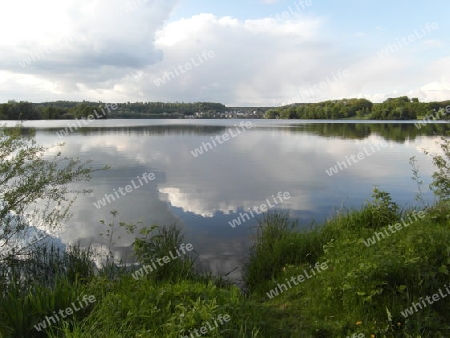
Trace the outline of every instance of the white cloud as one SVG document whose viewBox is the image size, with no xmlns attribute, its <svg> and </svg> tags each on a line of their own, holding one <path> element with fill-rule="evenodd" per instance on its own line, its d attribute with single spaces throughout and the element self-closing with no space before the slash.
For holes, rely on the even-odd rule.
<svg viewBox="0 0 450 338">
<path fill-rule="evenodd" d="M 44 0 L 37 3 L 24 0 L 20 0 L 3 6 L 0 16 L 0 46 L 2 53 L 0 68 L 10 70 L 9 81 L 3 85 L 0 81 L 0 88 L 8 97 L 0 97 L 4 101 L 8 99 L 26 99 L 36 101 L 61 98 L 66 99 L 76 98 L 81 99 L 86 96 L 103 92 L 112 99 L 117 99 L 121 96 L 114 93 L 116 85 L 120 85 L 120 79 L 134 69 L 138 69 L 157 62 L 162 58 L 162 53 L 155 48 L 154 43 L 155 33 L 169 16 L 178 1 L 174 0 L 165 1 L 157 0 L 143 3 L 134 11 L 122 15 L 117 11 L 123 4 L 123 0 L 75 0 L 63 1 Z M 22 67 L 19 62 L 30 57 L 28 66 Z M 31 55 L 43 52 L 33 59 Z M 56 50 L 50 50 L 60 45 L 64 45 Z"/>
<path fill-rule="evenodd" d="M 427 47 L 436 48 L 440 48 L 445 46 L 446 45 L 445 42 L 440 39 L 431 39 L 423 41 L 423 44 L 427 46 Z"/>
<path fill-rule="evenodd" d="M 144 1 L 136 8 L 120 14 L 120 8 L 126 3 L 122 0 L 71 0 L 64 2 L 45 0 L 38 4 L 23 0 L 8 4 L 0 16 L 0 45 L 3 53 L 0 65 L 0 101 L 11 99 L 38 101 L 69 99 L 101 98 L 111 102 L 142 101 L 215 101 L 230 105 L 272 105 L 275 100 L 286 102 L 298 96 L 299 92 L 319 83 L 340 69 L 348 69 L 350 76 L 311 95 L 304 103 L 344 97 L 364 97 L 378 101 L 395 94 L 416 96 L 423 100 L 447 99 L 449 94 L 449 63 L 446 59 L 431 61 L 425 67 L 405 48 L 382 59 L 377 56 L 377 51 L 364 48 L 365 40 L 371 38 L 371 33 L 356 32 L 358 44 L 350 51 L 340 43 L 339 37 L 332 39 L 326 34 L 328 22 L 326 18 L 298 13 L 282 20 L 269 17 L 258 19 L 239 20 L 230 16 L 217 16 L 210 13 L 204 13 L 166 23 L 178 1 Z M 204 51 L 214 51 L 215 57 L 158 87 L 152 81 L 196 57 Z M 46 53 L 25 68 L 18 63 L 30 55 L 63 44 L 62 48 Z M 442 40 L 427 40 L 422 43 L 429 48 L 442 48 Z M 375 30 L 384 31 L 385 27 L 379 26 Z M 23 19 L 30 24 L 22 26 Z"/>
</svg>

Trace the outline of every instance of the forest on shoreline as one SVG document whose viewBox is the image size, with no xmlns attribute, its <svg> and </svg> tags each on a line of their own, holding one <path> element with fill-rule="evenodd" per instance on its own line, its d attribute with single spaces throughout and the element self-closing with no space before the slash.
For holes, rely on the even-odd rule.
<svg viewBox="0 0 450 338">
<path fill-rule="evenodd" d="M 298 104 L 293 104 L 269 110 L 265 115 L 266 118 L 294 119 L 357 119 L 380 120 L 413 120 L 423 118 L 437 120 L 447 119 L 450 112 L 450 100 L 438 102 L 421 102 L 416 98 L 410 98 L 406 96 L 390 98 L 381 103 L 373 103 L 366 99 L 359 99 L 355 98 L 351 99 L 333 100 L 318 103 Z"/>
<path fill-rule="evenodd" d="M 185 103 L 176 102 L 172 103 L 154 102 L 118 103 L 114 104 L 110 103 L 85 101 L 80 102 L 72 101 L 58 101 L 52 102 L 34 103 L 23 101 L 18 102 L 14 101 L 9 101 L 8 103 L 0 104 L 0 120 L 49 120 L 76 119 L 87 118 L 92 115 L 95 119 L 105 118 L 126 119 L 174 118 L 183 118 L 187 116 L 192 116 L 198 112 L 213 113 L 226 111 L 224 104 L 207 102 Z"/>
<path fill-rule="evenodd" d="M 173 118 L 177 119 L 190 118 L 248 118 L 249 114 L 230 112 L 235 108 L 226 106 L 220 103 L 204 102 L 187 103 L 183 102 L 166 103 L 162 102 L 109 103 L 84 101 L 80 102 L 72 101 L 62 101 L 35 103 L 12 100 L 0 105 L 0 120 L 51 120 L 87 118 L 91 115 L 95 118 L 128 119 Z M 350 99 L 332 100 L 316 103 L 297 103 L 279 107 L 269 108 L 265 107 L 257 108 L 255 113 L 249 116 L 253 118 L 280 119 L 353 119 L 376 120 L 414 120 L 418 119 L 441 120 L 448 120 L 450 111 L 450 100 L 435 102 L 421 102 L 416 98 L 403 97 L 390 98 L 381 103 L 373 103 L 366 99 Z"/>
</svg>

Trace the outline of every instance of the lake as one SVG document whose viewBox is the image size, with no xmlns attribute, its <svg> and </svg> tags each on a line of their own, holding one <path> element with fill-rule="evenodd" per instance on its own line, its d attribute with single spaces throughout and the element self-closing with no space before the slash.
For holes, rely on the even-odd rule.
<svg viewBox="0 0 450 338">
<path fill-rule="evenodd" d="M 435 123 L 419 128 L 412 122 L 373 121 L 233 120 L 96 120 L 81 128 L 74 126 L 62 138 L 60 131 L 76 121 L 27 121 L 23 126 L 37 128 L 36 139 L 40 145 L 50 146 L 64 141 L 63 151 L 64 155 L 93 160 L 93 167 L 112 165 L 109 171 L 95 173 L 89 184 L 76 186 L 94 189 L 92 194 L 79 196 L 73 206 L 73 216 L 59 237 L 66 243 L 77 241 L 105 249 L 108 241 L 99 234 L 106 232 L 106 227 L 99 223 L 100 219 L 111 220 L 110 210 L 118 210 L 120 221 L 165 225 L 177 223 L 183 228 L 187 243 L 192 243 L 202 265 L 216 274 L 224 274 L 231 271 L 230 277 L 239 278 L 240 268 L 247 255 L 258 212 L 264 209 L 282 209 L 300 220 L 301 227 L 306 228 L 346 209 L 359 207 L 370 198 L 374 184 L 391 193 L 394 200 L 403 206 L 415 206 L 416 183 L 411 179 L 412 173 L 408 158 L 416 156 L 425 188 L 428 186 L 433 169 L 429 157 L 423 154 L 423 148 L 438 153 L 439 148 L 436 143 L 448 128 L 448 123 Z M 117 258 L 129 261 L 129 247 L 134 237 L 117 229 L 115 235 L 115 246 L 113 250 Z M 432 203 L 433 195 L 425 189 L 425 201 Z M 2 121 L 12 127 L 16 122 Z"/>
</svg>

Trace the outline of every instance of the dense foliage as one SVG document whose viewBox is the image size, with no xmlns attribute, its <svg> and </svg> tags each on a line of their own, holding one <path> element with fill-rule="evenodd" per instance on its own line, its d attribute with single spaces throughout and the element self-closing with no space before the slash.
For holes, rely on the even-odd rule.
<svg viewBox="0 0 450 338">
<path fill-rule="evenodd" d="M 189 103 L 177 102 L 173 103 L 153 102 L 119 103 L 113 108 L 108 104 L 100 102 L 91 102 L 85 101 L 81 102 L 63 101 L 37 103 L 9 101 L 8 103 L 0 104 L 0 120 L 36 120 L 75 119 L 86 118 L 90 115 L 96 118 L 177 118 L 193 115 L 198 112 L 222 112 L 226 110 L 225 106 L 219 103 L 203 102 Z"/>
<path fill-rule="evenodd" d="M 318 103 L 302 104 L 296 104 L 277 108 L 266 113 L 266 118 L 274 118 L 278 117 L 284 119 L 331 119 L 348 118 L 358 116 L 365 116 L 370 113 L 373 105 L 369 100 L 363 99 L 345 99 L 343 100 L 327 101 Z"/>
<path fill-rule="evenodd" d="M 72 119 L 86 117 L 92 115 L 96 118 L 108 118 L 108 111 L 105 109 L 106 115 L 101 112 L 102 105 L 98 103 L 88 102 L 80 102 L 82 103 L 62 101 L 34 104 L 34 103 L 19 101 L 21 102 L 9 101 L 8 103 L 0 104 L 0 120 L 18 120 L 65 119 Z M 94 114 L 96 109 L 98 117 Z"/>
<path fill-rule="evenodd" d="M 221 103 L 203 102 L 190 103 L 178 102 L 171 103 L 153 102 L 118 103 L 115 109 L 107 109 L 108 104 L 100 102 L 90 102 L 86 101 L 80 102 L 62 101 L 38 103 L 8 101 L 10 102 L 0 105 L 0 120 L 15 120 L 66 119 L 85 118 L 92 114 L 96 118 L 124 118 L 128 119 L 171 118 L 180 118 L 189 117 L 201 112 L 203 118 L 210 116 L 219 117 L 219 114 L 227 111 L 227 107 Z M 419 118 L 434 120 L 449 119 L 450 114 L 450 101 L 422 103 L 416 98 L 410 98 L 404 96 L 396 98 L 390 98 L 381 103 L 373 103 L 366 99 L 353 99 L 331 100 L 318 103 L 299 103 L 266 110 L 265 118 L 271 119 L 275 118 L 288 119 L 362 119 L 385 120 L 413 120 Z"/>
<path fill-rule="evenodd" d="M 226 107 L 222 104 L 218 103 L 204 102 L 189 103 L 179 102 L 172 103 L 154 102 L 140 102 L 132 103 L 128 102 L 119 104 L 119 112 L 113 114 L 113 118 L 131 118 L 172 117 L 176 118 L 185 115 L 193 115 L 197 112 L 222 112 L 226 110 Z"/>
<path fill-rule="evenodd" d="M 297 119 L 341 119 L 346 118 L 384 120 L 408 120 L 415 119 L 419 117 L 434 119 L 448 119 L 448 109 L 450 101 L 422 103 L 416 98 L 409 99 L 407 96 L 395 98 L 390 98 L 381 103 L 373 103 L 365 99 L 347 99 L 326 101 L 318 103 L 298 104 L 294 104 L 273 109 L 266 112 L 265 118 Z M 442 114 L 435 114 L 441 109 Z"/>
</svg>

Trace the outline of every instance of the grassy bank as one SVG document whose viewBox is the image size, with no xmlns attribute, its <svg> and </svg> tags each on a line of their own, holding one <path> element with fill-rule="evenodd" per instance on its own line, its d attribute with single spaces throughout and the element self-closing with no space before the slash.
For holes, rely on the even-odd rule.
<svg viewBox="0 0 450 338">
<path fill-rule="evenodd" d="M 420 299 L 435 294 L 449 282 L 448 270 L 450 262 L 450 226 L 448 205 L 444 203 L 428 208 L 415 221 L 411 210 L 402 210 L 385 195 L 382 200 L 375 199 L 360 210 L 339 215 L 327 222 L 324 227 L 305 233 L 291 232 L 280 226 L 271 215 L 261 227 L 262 232 L 269 227 L 271 233 L 277 233 L 277 238 L 262 236 L 257 246 L 257 252 L 249 263 L 250 273 L 247 277 L 251 287 L 251 298 L 280 313 L 275 321 L 281 326 L 280 334 L 311 337 L 346 337 L 356 333 L 363 333 L 365 337 L 448 337 L 450 333 L 450 302 L 445 297 L 405 318 L 402 313 Z M 327 262 L 327 269 L 316 271 L 314 276 L 310 271 L 317 263 Z M 292 278 L 307 274 L 312 277 L 294 285 Z M 397 226 L 400 230 L 387 226 L 402 223 L 402 219 L 408 226 Z M 278 295 L 270 294 L 270 290 L 278 290 Z M 374 244 L 367 243 L 368 238 L 375 240 Z M 292 251 L 299 253 L 293 256 Z"/>
</svg>

